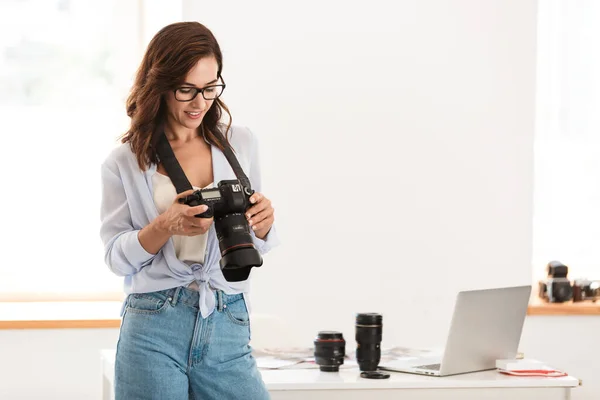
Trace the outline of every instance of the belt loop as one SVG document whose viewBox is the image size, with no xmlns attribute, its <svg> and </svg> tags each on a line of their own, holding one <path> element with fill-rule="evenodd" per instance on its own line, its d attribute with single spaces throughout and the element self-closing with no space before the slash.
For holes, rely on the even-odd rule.
<svg viewBox="0 0 600 400">
<path fill-rule="evenodd" d="M 180 286 L 176 288 L 170 299 L 172 307 L 173 306 L 175 306 L 177 304 L 181 290 L 182 289 Z"/>
<path fill-rule="evenodd" d="M 217 290 L 218 306 L 218 311 L 221 312 L 223 311 L 223 295 L 222 297 L 223 292 L 221 290 Z"/>
<path fill-rule="evenodd" d="M 126 296 L 123 308 L 125 308 L 129 306 L 131 297 L 131 293 Z"/>
</svg>

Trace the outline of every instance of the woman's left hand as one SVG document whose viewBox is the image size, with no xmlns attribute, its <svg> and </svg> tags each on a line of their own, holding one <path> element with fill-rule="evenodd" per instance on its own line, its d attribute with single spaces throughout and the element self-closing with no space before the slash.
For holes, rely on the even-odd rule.
<svg viewBox="0 0 600 400">
<path fill-rule="evenodd" d="M 264 239 L 270 230 L 274 222 L 274 208 L 273 208 L 270 200 L 260 193 L 256 192 L 250 198 L 250 202 L 255 204 L 246 211 L 246 217 L 249 222 L 249 226 L 254 230 L 256 236 L 261 239 Z"/>
</svg>

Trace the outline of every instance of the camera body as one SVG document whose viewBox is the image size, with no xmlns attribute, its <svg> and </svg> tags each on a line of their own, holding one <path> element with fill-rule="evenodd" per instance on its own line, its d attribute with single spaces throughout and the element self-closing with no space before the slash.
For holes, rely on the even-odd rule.
<svg viewBox="0 0 600 400">
<path fill-rule="evenodd" d="M 553 303 L 560 303 L 569 301 L 573 299 L 573 289 L 570 280 L 567 278 L 568 274 L 568 267 L 565 265 L 557 261 L 551 261 L 547 266 L 548 279 L 539 282 L 539 296 L 546 301 Z"/>
<path fill-rule="evenodd" d="M 255 192 L 243 186 L 236 180 L 223 180 L 218 183 L 217 188 L 212 188 L 197 190 L 192 194 L 180 199 L 179 202 L 191 206 L 208 205 L 208 210 L 204 213 L 195 215 L 195 217 L 204 218 L 209 218 L 214 217 L 215 219 L 223 217 L 229 214 L 238 213 L 244 213 L 250 204 L 249 198 Z"/>
<path fill-rule="evenodd" d="M 584 279 L 576 279 L 573 283 L 573 302 L 577 302 L 591 300 L 589 301 L 595 302 L 600 299 L 600 281 L 597 280 L 595 281 Z"/>
<path fill-rule="evenodd" d="M 224 180 L 219 182 L 216 188 L 211 188 L 194 191 L 192 194 L 179 199 L 179 202 L 190 206 L 207 205 L 208 209 L 203 213 L 194 216 L 200 218 L 209 218 L 214 217 L 215 227 L 221 253 L 220 265 L 224 276 L 227 281 L 242 281 L 248 279 L 251 267 L 260 267 L 263 262 L 262 257 L 255 248 L 248 223 L 244 213 L 251 205 L 250 198 L 255 191 L 244 186 L 237 180 Z"/>
</svg>

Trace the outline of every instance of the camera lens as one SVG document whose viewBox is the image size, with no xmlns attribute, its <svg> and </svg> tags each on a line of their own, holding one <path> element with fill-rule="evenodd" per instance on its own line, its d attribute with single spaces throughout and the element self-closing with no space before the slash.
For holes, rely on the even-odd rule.
<svg viewBox="0 0 600 400">
<path fill-rule="evenodd" d="M 356 315 L 356 340 L 357 344 L 356 355 L 357 362 L 361 371 L 375 371 L 380 361 L 381 354 L 381 350 L 380 346 L 382 338 L 382 315 L 375 313 L 360 313 Z"/>
<path fill-rule="evenodd" d="M 571 300 L 573 296 L 573 290 L 569 282 L 565 282 L 553 283 L 553 295 L 557 302 L 565 302 Z"/>
<path fill-rule="evenodd" d="M 341 332 L 333 331 L 320 331 L 314 341 L 314 354 L 316 363 L 319 365 L 321 371 L 330 372 L 335 372 L 339 371 L 339 365 L 343 364 L 345 355 L 345 341 Z"/>
<path fill-rule="evenodd" d="M 262 258 L 256 249 L 253 242 L 248 223 L 244 215 L 240 213 L 231 213 L 215 218 L 215 229 L 219 243 L 221 254 L 220 266 L 224 276 L 227 281 L 234 282 L 246 280 L 250 273 L 251 267 L 260 267 L 263 262 Z"/>
</svg>

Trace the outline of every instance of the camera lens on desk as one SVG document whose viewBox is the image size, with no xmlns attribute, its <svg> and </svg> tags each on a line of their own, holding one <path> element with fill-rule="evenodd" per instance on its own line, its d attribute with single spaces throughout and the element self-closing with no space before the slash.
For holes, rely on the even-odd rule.
<svg viewBox="0 0 600 400">
<path fill-rule="evenodd" d="M 381 353 L 380 345 L 382 340 L 382 315 L 375 313 L 360 313 L 356 315 L 356 340 L 357 344 L 356 355 L 357 362 L 361 371 L 375 371 L 380 361 Z"/>
<path fill-rule="evenodd" d="M 331 372 L 335 372 L 339 371 L 339 365 L 343 364 L 345 355 L 345 341 L 341 332 L 333 331 L 320 331 L 314 341 L 314 349 L 315 361 L 319 366 L 321 371 Z"/>
</svg>

